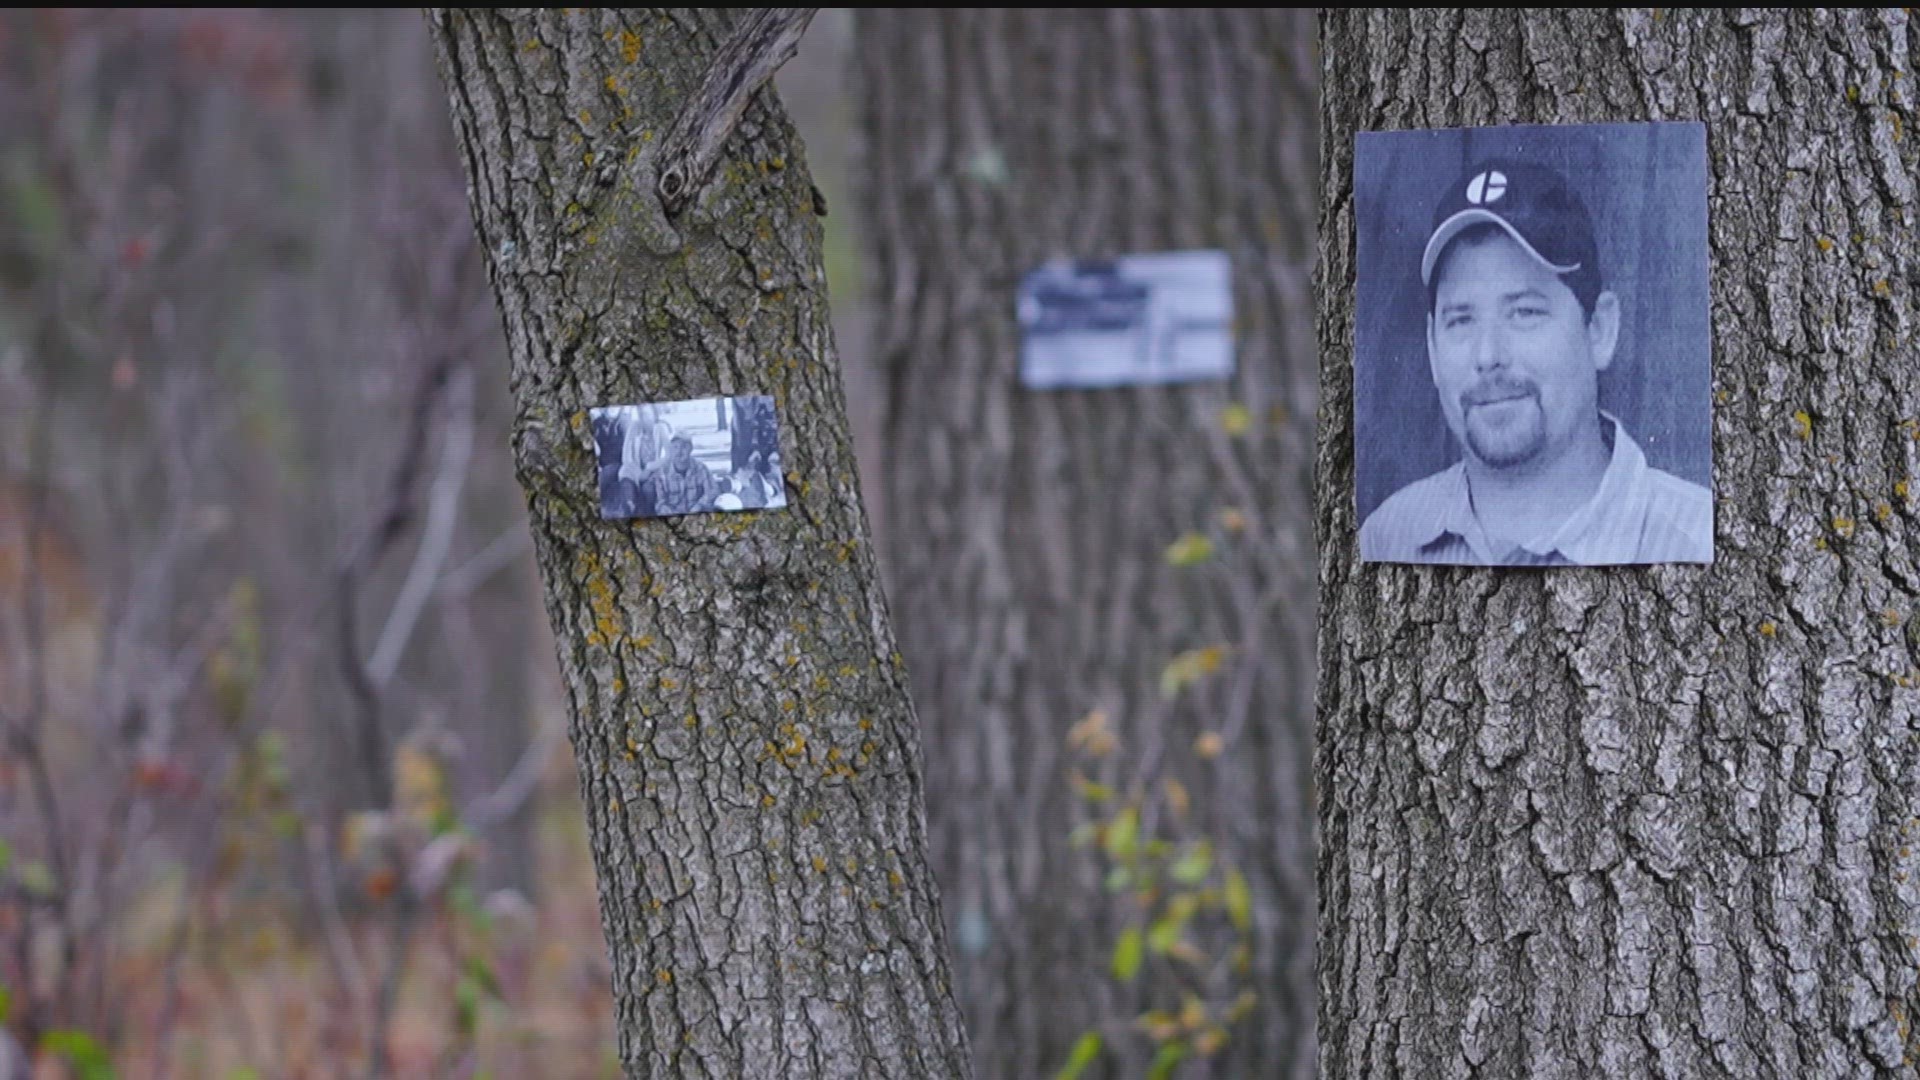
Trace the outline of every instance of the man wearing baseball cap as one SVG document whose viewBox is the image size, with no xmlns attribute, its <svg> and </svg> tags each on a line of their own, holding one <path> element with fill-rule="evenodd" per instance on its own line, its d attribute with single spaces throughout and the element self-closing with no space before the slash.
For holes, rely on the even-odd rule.
<svg viewBox="0 0 1920 1080">
<path fill-rule="evenodd" d="M 1560 174 L 1537 164 L 1495 160 L 1474 165 L 1444 193 L 1420 264 L 1428 301 L 1426 337 L 1430 371 L 1449 428 L 1463 451 L 1459 463 L 1397 491 L 1369 516 L 1360 531 L 1361 558 L 1370 561 L 1539 566 L 1712 561 L 1712 505 L 1708 490 L 1652 467 L 1624 427 L 1598 406 L 1598 376 L 1613 360 L 1621 323 L 1621 300 L 1606 286 L 1590 216 Z"/>
<path fill-rule="evenodd" d="M 719 486 L 708 467 L 692 455 L 692 439 L 685 432 L 675 434 L 669 439 L 667 464 L 653 477 L 655 492 L 654 512 L 658 516 L 672 516 L 712 510 L 720 492 Z"/>
</svg>

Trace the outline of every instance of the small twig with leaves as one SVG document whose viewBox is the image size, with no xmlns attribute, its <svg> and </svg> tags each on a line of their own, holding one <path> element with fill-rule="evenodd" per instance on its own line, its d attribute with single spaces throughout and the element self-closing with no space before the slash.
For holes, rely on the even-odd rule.
<svg viewBox="0 0 1920 1080">
<path fill-rule="evenodd" d="M 1053 1080 L 1079 1080 L 1111 1044 L 1131 1034 L 1146 1034 L 1155 1049 L 1145 1080 L 1166 1080 L 1189 1057 L 1213 1057 L 1227 1045 L 1233 1027 L 1254 1009 L 1258 999 L 1247 979 L 1252 949 L 1252 896 L 1248 880 L 1210 838 L 1199 834 L 1176 840 L 1171 832 L 1186 815 L 1192 796 L 1174 779 L 1163 780 L 1161 799 L 1152 798 L 1152 788 L 1138 782 L 1129 796 L 1075 773 L 1075 790 L 1098 815 L 1074 829 L 1073 845 L 1092 848 L 1106 857 L 1105 891 L 1114 897 L 1124 926 L 1114 944 L 1109 964 L 1112 976 L 1121 985 L 1137 985 L 1148 999 L 1179 1000 L 1178 1008 L 1150 1008 L 1123 1024 L 1110 1020 L 1094 1024 L 1078 1040 Z M 1069 729 L 1068 745 L 1091 761 L 1109 757 L 1118 746 L 1104 711 L 1096 710 Z M 1143 983 L 1142 975 L 1151 968 L 1154 978 Z"/>
<path fill-rule="evenodd" d="M 51 903 L 58 925 L 62 959 L 52 1003 L 39 1001 L 32 995 L 34 952 L 28 945 L 34 935 L 23 931 L 17 939 L 19 962 L 27 992 L 19 1026 L 28 1047 L 36 1044 L 48 1008 L 55 1002 L 62 1013 L 70 1003 L 76 951 L 71 893 L 72 880 L 69 840 L 41 736 L 48 702 L 45 598 L 40 549 L 46 527 L 51 425 L 43 413 L 37 413 L 31 444 L 31 482 L 24 528 L 24 565 L 21 619 L 27 700 L 17 714 L 6 716 L 5 742 L 7 754 L 25 765 L 42 825 L 46 860 L 52 869 L 50 882 L 22 882 Z"/>
</svg>

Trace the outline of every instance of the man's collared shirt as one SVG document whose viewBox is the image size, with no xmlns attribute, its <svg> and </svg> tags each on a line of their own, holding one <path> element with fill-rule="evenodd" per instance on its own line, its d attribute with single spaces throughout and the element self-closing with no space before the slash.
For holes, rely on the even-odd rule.
<svg viewBox="0 0 1920 1080">
<path fill-rule="evenodd" d="M 673 515 L 691 513 L 705 508 L 718 493 L 718 486 L 709 469 L 697 459 L 689 458 L 684 470 L 670 464 L 655 475 L 655 515 Z"/>
<path fill-rule="evenodd" d="M 1362 561 L 1488 565 L 1545 566 L 1713 562 L 1712 502 L 1708 490 L 1648 465 L 1643 452 L 1613 417 L 1605 417 L 1613 426 L 1611 461 L 1593 497 L 1550 535 L 1537 538 L 1504 552 L 1496 552 L 1474 513 L 1464 462 L 1402 488 L 1378 507 L 1359 530 Z"/>
</svg>

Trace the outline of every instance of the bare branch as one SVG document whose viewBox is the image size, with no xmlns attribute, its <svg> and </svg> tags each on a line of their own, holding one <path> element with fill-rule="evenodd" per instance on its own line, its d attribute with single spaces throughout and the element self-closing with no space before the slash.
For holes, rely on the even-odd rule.
<svg viewBox="0 0 1920 1080">
<path fill-rule="evenodd" d="M 675 213 L 687 204 L 713 168 L 726 141 L 756 91 L 796 52 L 800 39 L 818 9 L 806 8 L 756 8 L 715 56 L 699 89 L 683 108 L 663 140 L 658 192 L 667 213 Z"/>
<path fill-rule="evenodd" d="M 53 869 L 62 955 L 61 969 L 54 994 L 63 1006 L 72 990 L 75 942 L 72 895 L 73 878 L 68 839 L 58 796 L 41 737 L 48 701 L 45 602 L 40 545 L 47 522 L 46 500 L 50 486 L 51 423 L 44 410 L 36 411 L 31 446 L 30 488 L 24 526 L 23 615 L 29 699 L 22 714 L 14 718 L 6 733 L 6 749 L 25 764 L 41 820 L 47 859 Z M 21 1030 L 31 1043 L 37 1036 L 45 1003 L 34 999 L 29 978 Z M 20 954 L 27 970 L 31 971 L 31 952 L 23 946 Z M 22 934 L 23 943 L 33 935 Z"/>
<path fill-rule="evenodd" d="M 432 488 L 427 519 L 411 568 L 367 666 L 368 676 L 377 688 L 384 686 L 393 676 L 421 614 L 439 582 L 458 518 L 460 496 L 469 470 L 474 434 L 474 378 L 471 369 L 462 365 L 454 374 L 448 391 L 450 411 L 439 471 Z"/>
<path fill-rule="evenodd" d="M 442 577 L 438 589 L 440 599 L 454 599 L 462 597 L 484 584 L 502 570 L 511 565 L 532 549 L 532 532 L 523 525 L 517 525 L 498 535 L 479 552 Z"/>
<path fill-rule="evenodd" d="M 468 830 L 478 835 L 514 814 L 534 791 L 551 749 L 563 729 L 558 717 L 548 720 L 496 790 L 470 803 L 462 813 L 462 820 Z"/>
<path fill-rule="evenodd" d="M 377 691 L 370 681 L 360 649 L 355 598 L 363 580 L 389 546 L 400 537 L 413 513 L 415 488 L 428 437 L 432 405 L 447 382 L 453 364 L 451 356 L 441 356 L 425 374 L 414 401 L 407 438 L 390 482 L 386 508 L 339 571 L 334 599 L 338 601 L 339 660 L 345 681 L 357 711 L 357 739 L 373 806 L 382 809 L 390 804 L 392 785 Z"/>
<path fill-rule="evenodd" d="M 300 833 L 299 840 L 302 859 L 296 866 L 307 874 L 314 904 L 320 917 L 328 948 L 327 955 L 336 982 L 349 1005 L 359 1011 L 367 1000 L 367 986 L 365 969 L 341 913 L 337 898 L 337 883 L 332 872 L 324 827 L 310 822 Z M 372 1017 L 362 1016 L 361 1021 L 367 1030 L 372 1030 Z"/>
<path fill-rule="evenodd" d="M 410 889 L 400 888 L 393 894 L 398 905 L 392 930 L 390 952 L 374 1008 L 373 1028 L 370 1037 L 371 1046 L 367 1080 L 383 1080 L 390 1067 L 390 1050 L 387 1044 L 391 1018 L 396 1006 L 400 981 L 403 976 L 421 904 Z"/>
</svg>

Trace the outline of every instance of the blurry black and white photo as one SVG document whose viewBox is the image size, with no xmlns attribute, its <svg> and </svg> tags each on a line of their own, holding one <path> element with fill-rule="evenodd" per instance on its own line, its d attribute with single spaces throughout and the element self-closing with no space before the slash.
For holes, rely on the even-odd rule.
<svg viewBox="0 0 1920 1080">
<path fill-rule="evenodd" d="M 1355 493 L 1361 560 L 1379 562 L 1545 566 L 1713 562 L 1713 530 L 1705 131 L 1697 122 L 1361 132 L 1356 142 Z"/>
<path fill-rule="evenodd" d="M 1229 259 L 1222 251 L 1189 251 L 1125 256 L 1114 260 L 1065 260 L 1046 264 L 1026 275 L 1019 292 L 1018 315 L 1024 333 L 1021 367 L 1023 382 L 1032 388 L 1103 387 L 1229 378 L 1233 372 L 1232 301 Z"/>
<path fill-rule="evenodd" d="M 603 407 L 590 409 L 590 420 L 597 453 L 601 517 L 613 519 L 675 516 L 703 512 L 778 509 L 787 503 L 774 403 L 768 396 L 738 396 Z"/>
</svg>

